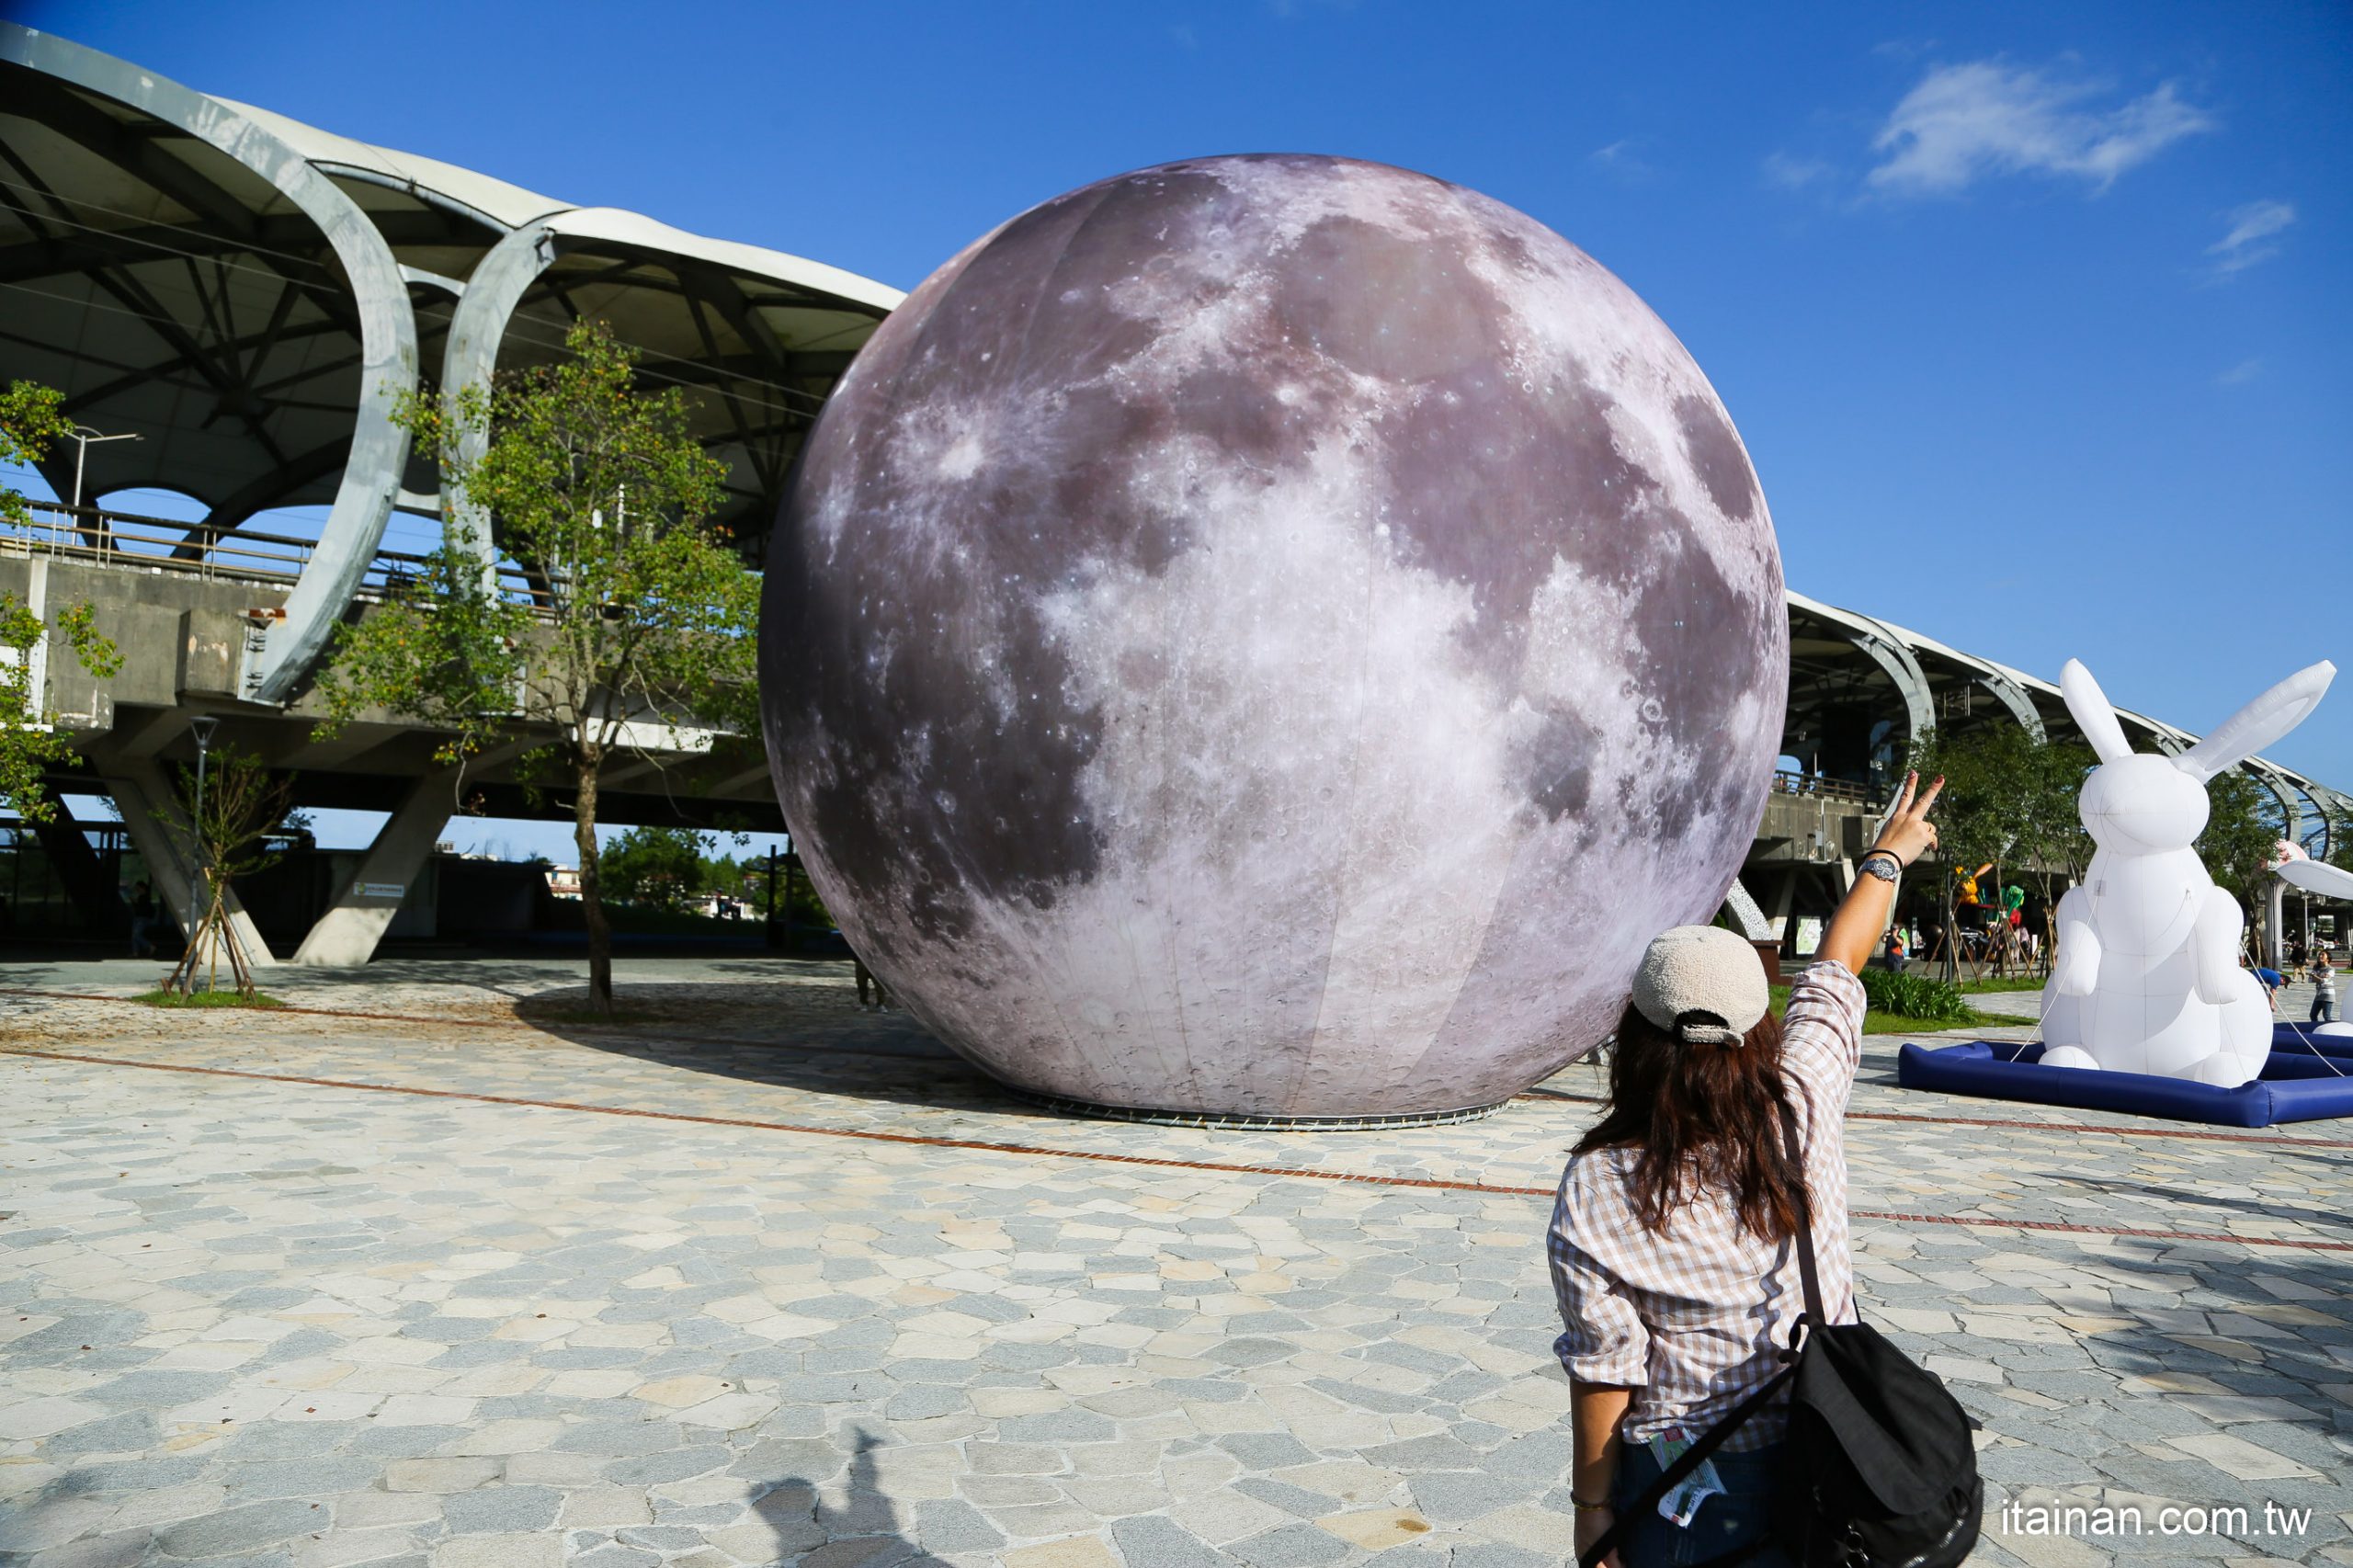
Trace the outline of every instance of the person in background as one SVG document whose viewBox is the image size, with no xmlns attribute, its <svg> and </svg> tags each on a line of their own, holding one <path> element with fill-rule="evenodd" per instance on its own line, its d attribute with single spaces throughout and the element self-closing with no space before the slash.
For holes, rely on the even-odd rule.
<svg viewBox="0 0 2353 1568">
<path fill-rule="evenodd" d="M 1750 945 L 1717 927 L 1678 926 L 1650 943 L 1618 1028 L 1602 1118 L 1579 1142 L 1564 1171 L 1547 1237 L 1548 1259 L 1563 1326 L 1554 1347 L 1572 1382 L 1574 1540 L 1579 1552 L 1592 1547 L 1681 1449 L 1775 1375 L 1802 1301 L 1793 1242 L 1803 1216 L 1810 1228 L 1825 1312 L 1834 1323 L 1855 1320 L 1842 1120 L 1859 1061 L 1865 994 L 1858 975 L 1881 939 L 1901 870 L 1937 845 L 1927 814 L 1943 780 L 1918 794 L 1914 774 L 1821 941 L 1817 961 L 1796 975 L 1783 1020 L 1772 1017 L 1764 973 Z M 1785 1400 L 1758 1413 L 1650 1514 L 1631 1518 L 1607 1563 L 1624 1568 L 1702 1562 L 1757 1546 L 1752 1568 L 1787 1568 L 1788 1557 L 1767 1542 L 1770 1493 L 1788 1420 Z M 1782 1115 L 1794 1119 L 1803 1160 L 1793 1165 L 1785 1153 Z"/>
<path fill-rule="evenodd" d="M 2264 988 L 2267 999 L 2275 1013 L 2278 1009 L 2277 993 L 2285 982 L 2285 978 L 2280 971 L 2273 970 L 2257 963 L 2250 963 L 2251 971 Z"/>
<path fill-rule="evenodd" d="M 151 883 L 143 879 L 136 884 L 130 901 L 130 927 L 131 957 L 137 958 L 148 956 L 155 950 L 152 937 L 156 915 L 156 905 Z"/>
<path fill-rule="evenodd" d="M 887 993 L 879 979 L 871 973 L 861 959 L 853 954 L 854 969 L 858 1007 L 863 1011 L 869 1008 L 870 986 L 871 990 L 871 1009 L 877 1011 L 889 1010 L 889 1001 Z"/>
<path fill-rule="evenodd" d="M 2315 990 L 2308 1021 L 2313 1023 L 2332 1023 L 2338 1020 L 2336 982 L 2329 950 L 2324 947 L 2318 949 L 2311 966 Z"/>
</svg>

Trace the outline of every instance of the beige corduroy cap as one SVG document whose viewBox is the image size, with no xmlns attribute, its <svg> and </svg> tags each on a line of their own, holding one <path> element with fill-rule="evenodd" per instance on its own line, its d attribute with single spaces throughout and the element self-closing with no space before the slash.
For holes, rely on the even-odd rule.
<svg viewBox="0 0 2353 1568">
<path fill-rule="evenodd" d="M 1768 1011 L 1770 993 L 1761 962 L 1751 942 L 1720 926 L 1686 926 L 1670 929 L 1651 941 L 1634 980 L 1631 1003 L 1647 1021 L 1688 1042 L 1736 1045 Z M 1686 1017 L 1692 1013 L 1706 1013 L 1723 1021 Z"/>
</svg>

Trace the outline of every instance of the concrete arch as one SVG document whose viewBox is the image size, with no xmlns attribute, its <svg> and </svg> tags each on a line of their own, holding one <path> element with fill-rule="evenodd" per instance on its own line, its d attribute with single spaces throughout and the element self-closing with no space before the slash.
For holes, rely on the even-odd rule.
<svg viewBox="0 0 2353 1568">
<path fill-rule="evenodd" d="M 442 384 L 445 398 L 453 402 L 465 388 L 489 389 L 513 314 L 535 283 L 573 244 L 587 244 L 722 271 L 763 278 L 884 314 L 904 299 L 901 291 L 825 265 L 769 250 L 690 234 L 634 213 L 612 208 L 572 208 L 551 212 L 513 227 L 480 259 L 466 282 L 445 340 Z M 496 572 L 496 551 L 487 521 L 460 495 L 444 490 L 446 529 L 481 561 L 486 576 Z M 460 437 L 457 454 L 461 462 L 479 460 L 486 448 L 486 433 L 468 428 Z M 756 322 L 745 321 L 746 335 L 759 332 Z"/>
<path fill-rule="evenodd" d="M 1883 621 L 1876 623 L 1904 645 L 1915 659 L 1924 653 L 1963 671 L 1972 684 L 1986 690 L 2038 743 L 2047 739 L 2045 725 L 2020 676 L 1997 664 L 1953 648 L 1903 627 Z"/>
<path fill-rule="evenodd" d="M 475 266 L 453 313 L 445 344 L 442 387 L 445 407 L 454 414 L 462 389 L 489 389 L 508 321 L 532 284 L 556 256 L 555 231 L 544 218 L 508 231 Z M 486 586 L 495 586 L 496 551 L 486 517 L 458 490 L 452 492 L 445 480 L 442 491 L 445 540 L 465 550 L 479 561 Z M 462 464 L 480 460 L 487 449 L 487 433 L 476 427 L 460 427 L 457 455 Z"/>
<path fill-rule="evenodd" d="M 1787 597 L 1792 604 L 1847 636 L 1891 678 L 1904 703 L 1908 726 L 1907 739 L 1917 742 L 1936 728 L 1933 700 L 1927 678 L 1904 636 L 1881 621 L 1817 602 L 1791 591 Z"/>
<path fill-rule="evenodd" d="M 392 252 L 362 210 L 291 147 L 239 109 L 128 63 L 62 39 L 11 24 L 0 26 L 0 58 L 147 114 L 211 146 L 266 180 L 317 225 L 346 272 L 361 328 L 361 381 L 349 455 L 319 541 L 285 604 L 283 619 L 247 645 L 240 688 L 250 700 L 282 704 L 324 649 L 342 613 L 358 588 L 383 536 L 406 456 L 409 437 L 391 417 L 396 401 L 417 384 L 416 335 L 405 290 Z"/>
<path fill-rule="evenodd" d="M 1987 664 L 1978 679 L 2011 713 L 2038 744 L 2048 738 L 2040 714 L 2024 687 L 2010 678 L 1997 667 Z"/>
<path fill-rule="evenodd" d="M 2299 783 L 2317 810 L 2320 824 L 2317 834 L 2317 844 L 2306 846 L 2317 858 L 2329 859 L 2341 846 L 2341 838 L 2348 827 L 2353 827 L 2353 798 L 2311 780 L 2299 778 Z"/>
<path fill-rule="evenodd" d="M 2252 758 L 2242 767 L 2280 805 L 2283 820 L 2283 837 L 2301 842 L 2304 808 L 2302 795 L 2285 771 L 2258 758 Z"/>
</svg>

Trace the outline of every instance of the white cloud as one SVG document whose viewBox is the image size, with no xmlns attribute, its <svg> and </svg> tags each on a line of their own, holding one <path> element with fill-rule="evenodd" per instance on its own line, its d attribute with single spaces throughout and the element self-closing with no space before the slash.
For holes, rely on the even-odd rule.
<svg viewBox="0 0 2353 1568">
<path fill-rule="evenodd" d="M 2255 380 L 2262 371 L 2265 364 L 2260 357 L 2255 357 L 2244 360 L 2219 374 L 2216 378 L 2217 384 L 2227 387 L 2243 385 Z"/>
<path fill-rule="evenodd" d="M 2218 276 L 2229 276 L 2278 255 L 2280 247 L 2273 239 L 2297 221 L 2296 209 L 2290 203 L 2268 199 L 2243 205 L 2223 215 L 2231 226 L 2223 238 L 2209 247 L 2206 254 L 2215 258 L 2212 267 Z"/>
<path fill-rule="evenodd" d="M 1657 170 L 1641 155 L 1640 150 L 1645 138 L 1630 136 L 1595 150 L 1586 159 L 1589 164 L 1628 184 L 1646 183 L 1656 176 Z"/>
<path fill-rule="evenodd" d="M 1830 177 L 1834 172 L 1832 165 L 1823 160 L 1795 156 L 1777 150 L 1769 154 L 1762 162 L 1763 174 L 1768 183 L 1781 188 L 1795 190 L 1813 186 Z"/>
<path fill-rule="evenodd" d="M 2214 129 L 2214 119 L 2179 97 L 2170 82 L 2141 97 L 2104 109 L 2086 106 L 2108 92 L 2102 83 L 2057 81 L 2036 71 L 1991 60 L 1933 68 L 1896 107 L 1872 144 L 1884 160 L 1867 176 L 1870 186 L 1894 195 L 1955 193 L 1987 174 L 2032 173 L 2084 178 L 2099 189 L 2177 139 Z"/>
</svg>

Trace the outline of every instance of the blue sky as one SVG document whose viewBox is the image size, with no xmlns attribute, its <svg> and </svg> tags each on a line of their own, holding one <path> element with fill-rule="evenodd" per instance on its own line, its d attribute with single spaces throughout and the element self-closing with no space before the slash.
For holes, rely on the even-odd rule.
<svg viewBox="0 0 2353 1568">
<path fill-rule="evenodd" d="M 2084 657 L 2116 700 L 2201 731 L 2289 671 L 2324 656 L 2353 669 L 2353 8 L 2336 4 L 1596 6 L 1249 0 L 1222 5 L 658 6 L 17 4 L 10 14 L 208 90 L 573 199 L 637 209 L 683 227 L 795 252 L 909 288 L 964 243 L 1026 206 L 1106 174 L 1189 154 L 1313 150 L 1396 162 L 1484 190 L 1553 226 L 1623 277 L 1684 339 L 1724 397 L 1764 479 L 1792 585 L 2052 678 L 2068 655 Z M 2353 677 L 2271 756 L 2353 789 Z"/>
</svg>

